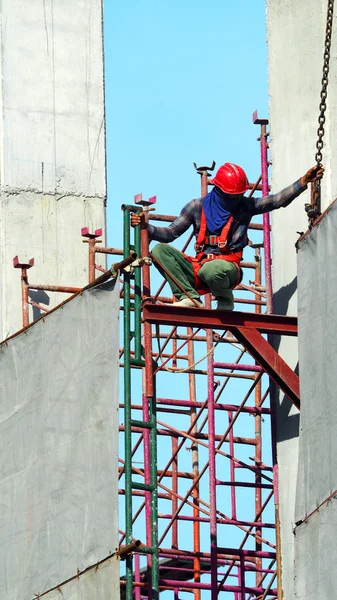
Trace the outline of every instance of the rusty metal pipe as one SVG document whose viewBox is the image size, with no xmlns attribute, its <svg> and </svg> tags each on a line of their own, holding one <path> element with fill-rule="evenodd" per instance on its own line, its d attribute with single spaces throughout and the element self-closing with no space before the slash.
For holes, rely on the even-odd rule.
<svg viewBox="0 0 337 600">
<path fill-rule="evenodd" d="M 96 239 L 91 237 L 88 241 L 89 246 L 88 261 L 88 267 L 89 283 L 92 283 L 95 279 L 95 263 Z"/>
<path fill-rule="evenodd" d="M 22 317 L 23 327 L 27 327 L 29 324 L 29 309 L 28 296 L 29 286 L 27 276 L 27 270 L 24 268 L 22 268 L 21 280 L 22 298 Z"/>
<path fill-rule="evenodd" d="M 102 275 L 97 278 L 91 283 L 82 288 L 83 291 L 95 286 L 100 285 L 106 281 L 111 278 L 115 278 L 118 272 L 122 271 L 123 269 L 133 263 L 137 258 L 137 253 L 131 251 L 130 255 L 118 263 L 114 263 L 111 268 L 106 271 Z"/>
<path fill-rule="evenodd" d="M 143 545 L 141 541 L 140 540 L 136 540 L 136 541 L 132 543 L 120 548 L 117 552 L 117 557 L 118 555 L 121 560 L 123 560 L 138 548 Z"/>
<path fill-rule="evenodd" d="M 123 256 L 124 252 L 123 253 L 123 249 L 106 247 L 98 246 L 96 246 L 95 251 L 97 253 L 108 254 L 115 255 L 119 255 Z"/>
<path fill-rule="evenodd" d="M 54 292 L 69 293 L 73 294 L 78 292 L 83 288 L 68 286 L 49 285 L 47 284 L 29 284 L 27 289 L 38 290 L 50 291 Z"/>
</svg>

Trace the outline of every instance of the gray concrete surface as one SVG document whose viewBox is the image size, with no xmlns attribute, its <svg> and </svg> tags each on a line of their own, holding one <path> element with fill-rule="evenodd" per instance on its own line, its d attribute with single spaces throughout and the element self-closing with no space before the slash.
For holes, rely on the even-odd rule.
<svg viewBox="0 0 337 600">
<path fill-rule="evenodd" d="M 36 265 L 29 272 L 29 280 L 36 283 L 82 286 L 87 283 L 87 247 L 81 240 L 80 229 L 84 226 L 94 229 L 105 226 L 106 178 L 105 169 L 105 128 L 103 75 L 102 22 L 102 0 L 47 0 L 36 2 L 21 0 L 3 0 L 1 4 L 0 89 L 0 262 L 2 277 L 0 297 L 0 339 L 21 328 L 20 273 L 12 267 L 12 259 L 16 254 L 22 262 L 34 256 Z M 36 297 L 50 307 L 58 303 L 62 298 L 41 294 Z"/>
<path fill-rule="evenodd" d="M 299 282 L 298 289 L 299 329 L 299 353 L 301 400 L 301 424 L 299 440 L 299 465 L 296 491 L 295 528 L 295 597 L 299 600 L 329 600 L 336 595 L 336 577 L 337 551 L 335 542 L 337 521 L 337 426 L 336 397 L 337 377 L 335 368 L 337 356 L 337 272 L 335 267 L 337 247 L 336 229 L 337 225 L 337 201 L 323 216 L 320 222 L 299 244 L 298 259 Z"/>
<path fill-rule="evenodd" d="M 269 63 L 270 126 L 271 134 L 270 141 L 272 164 L 272 190 L 277 191 L 300 176 L 315 163 L 316 136 L 322 72 L 327 0 L 267 0 L 267 36 Z M 294 541 L 295 501 L 298 461 L 298 445 L 299 415 L 286 398 L 276 394 L 278 409 L 278 443 L 277 447 L 279 468 L 282 554 L 284 600 L 294 599 Z M 284 210 L 275 211 L 272 216 L 274 312 L 285 314 L 297 314 L 297 278 L 302 275 L 297 273 L 295 243 L 299 236 L 297 232 L 307 230 L 307 219 L 304 209 L 304 202 L 309 202 L 309 195 L 307 191 Z M 330 77 L 326 118 L 326 132 L 324 140 L 323 160 L 326 170 L 322 191 L 323 209 L 337 197 L 337 171 L 332 169 L 333 158 L 336 154 L 337 134 L 337 72 L 335 67 L 337 54 L 337 37 L 335 16 Z M 285 338 L 279 345 L 279 352 L 294 369 L 299 361 L 296 341 Z"/>
</svg>

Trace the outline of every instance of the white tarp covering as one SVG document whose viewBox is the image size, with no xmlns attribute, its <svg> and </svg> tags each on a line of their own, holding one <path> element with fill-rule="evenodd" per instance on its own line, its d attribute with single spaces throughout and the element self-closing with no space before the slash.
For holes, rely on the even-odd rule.
<svg viewBox="0 0 337 600">
<path fill-rule="evenodd" d="M 334 203 L 318 225 L 302 240 L 298 254 L 299 355 L 301 399 L 299 463 L 295 521 L 300 522 L 309 517 L 304 523 L 298 525 L 295 530 L 295 580 L 296 598 L 300 600 L 329 600 L 336 595 L 337 563 L 336 535 L 337 515 L 337 499 L 326 500 L 337 488 L 337 294 L 337 271 L 336 267 L 337 247 L 337 203 Z M 322 504 L 318 512 L 311 515 Z"/>
<path fill-rule="evenodd" d="M 332 500 L 321 507 L 319 511 L 315 513 L 309 518 L 308 522 L 296 527 L 295 546 L 295 600 L 332 600 L 336 598 L 337 564 L 337 547 L 336 542 L 337 520 L 337 500 Z"/>
<path fill-rule="evenodd" d="M 119 307 L 119 286 L 109 283 L 83 292 L 28 329 L 0 346 L 0 536 L 0 598 L 4 600 L 28 600 L 51 589 L 114 552 L 117 545 L 118 386 Z M 111 597 L 98 592 L 96 596 L 103 600 Z"/>
</svg>

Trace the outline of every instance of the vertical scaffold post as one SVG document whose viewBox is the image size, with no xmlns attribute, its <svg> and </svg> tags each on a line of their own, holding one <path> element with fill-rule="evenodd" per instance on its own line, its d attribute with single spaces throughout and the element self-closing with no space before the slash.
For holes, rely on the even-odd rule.
<svg viewBox="0 0 337 600">
<path fill-rule="evenodd" d="M 25 263 L 20 263 L 18 256 L 13 258 L 13 264 L 14 268 L 21 269 L 21 281 L 22 303 L 22 323 L 24 328 L 29 325 L 29 286 L 28 281 L 27 270 L 33 266 L 34 266 L 34 257 Z"/>
<path fill-rule="evenodd" d="M 147 426 L 144 430 L 144 468 L 145 482 L 149 487 L 149 491 L 146 491 L 146 505 L 148 512 L 146 520 L 147 538 L 147 545 L 152 547 L 152 552 L 148 557 L 148 567 L 150 571 L 151 584 L 148 596 L 149 600 L 158 600 L 159 594 L 158 536 L 158 503 L 157 480 L 157 463 L 156 398 L 152 351 L 152 325 L 146 321 L 143 326 L 144 338 L 144 349 L 145 367 L 143 371 L 143 421 Z M 149 262 L 145 260 L 142 268 L 143 284 L 142 294 L 145 299 L 150 296 L 150 271 Z M 145 259 L 149 257 L 148 227 L 141 227 L 141 256 Z M 144 223 L 148 223 L 148 210 L 144 207 Z"/>
<path fill-rule="evenodd" d="M 193 500 L 193 515 L 194 519 L 193 526 L 193 550 L 194 552 L 193 567 L 194 582 L 200 583 L 201 566 L 200 557 L 200 523 L 198 519 L 199 513 L 199 453 L 198 444 L 193 442 L 191 446 L 192 467 L 194 487 L 192 492 Z M 191 403 L 190 413 L 191 431 L 192 437 L 198 433 L 198 429 L 196 421 L 197 411 L 193 404 L 197 402 L 196 387 L 196 378 L 194 373 L 190 372 L 188 376 L 189 382 L 189 399 Z M 190 339 L 188 341 L 188 365 L 191 370 L 195 362 L 194 345 L 192 340 L 193 328 L 187 328 L 187 334 Z M 201 600 L 201 590 L 197 588 L 194 591 L 194 600 Z"/>
<path fill-rule="evenodd" d="M 262 462 L 262 422 L 261 415 L 257 412 L 254 417 L 255 429 L 255 438 L 256 442 L 255 449 L 255 461 L 256 465 L 260 465 Z M 262 499 L 262 492 L 261 483 L 262 485 L 261 471 L 256 470 L 255 479 L 256 488 L 255 489 L 255 505 L 256 523 L 262 521 L 261 517 Z M 256 244 L 255 251 L 255 259 L 256 263 L 255 278 L 255 283 L 258 289 L 261 285 L 261 248 Z M 255 373 L 255 379 L 257 382 L 255 388 L 255 407 L 258 408 L 261 406 L 262 394 L 262 383 L 259 373 Z M 256 576 L 255 581 L 257 587 L 260 587 L 262 583 L 262 559 L 258 556 L 256 559 Z M 261 540 L 262 536 L 262 528 L 257 525 L 255 532 L 256 534 L 255 549 L 257 553 L 262 552 L 262 544 Z M 261 306 L 257 302 L 255 310 L 257 314 L 261 314 Z M 259 300 L 258 294 L 254 297 Z"/>
<path fill-rule="evenodd" d="M 84 243 L 88 243 L 88 269 L 89 283 L 92 283 L 95 279 L 95 272 L 96 268 L 95 261 L 96 245 L 103 241 L 97 238 L 102 237 L 102 228 L 96 229 L 94 233 L 90 233 L 89 229 L 90 228 L 86 227 L 81 228 L 81 236 L 88 239 L 83 240 Z"/>
<path fill-rule="evenodd" d="M 217 581 L 217 514 L 216 509 L 217 505 L 216 500 L 216 464 L 215 441 L 215 406 L 214 383 L 214 365 L 212 331 L 207 329 L 207 346 L 208 360 L 207 369 L 208 373 L 207 378 L 208 396 L 208 423 L 209 445 L 209 479 L 210 501 L 210 521 L 211 565 L 211 600 L 217 600 L 218 596 Z"/>
<path fill-rule="evenodd" d="M 283 596 L 282 587 L 281 545 L 280 524 L 279 499 L 278 482 L 278 472 L 276 438 L 276 410 L 274 392 L 270 392 L 271 414 L 271 422 L 272 452 L 274 492 L 275 520 L 277 567 L 277 575 L 278 597 L 281 600 Z M 266 288 L 267 308 L 266 313 L 273 313 L 273 294 L 271 268 L 270 220 L 268 213 L 263 214 L 264 238 L 265 283 Z M 259 119 L 256 110 L 253 115 L 253 122 L 261 126 L 260 142 L 261 160 L 262 194 L 264 196 L 268 195 L 269 191 L 268 174 L 268 148 L 266 127 L 268 123 L 268 119 Z M 270 382 L 271 389 L 274 389 L 274 385 Z M 270 341 L 270 335 L 267 340 Z"/>
<path fill-rule="evenodd" d="M 270 224 L 270 220 L 269 213 L 263 213 L 263 232 L 264 254 L 265 277 L 266 295 L 267 304 L 266 311 L 269 314 L 273 312 L 273 296 L 271 270 L 271 247 Z M 267 138 L 269 134 L 267 131 L 268 119 L 262 119 L 258 118 L 258 114 L 256 110 L 253 114 L 253 123 L 260 125 L 260 135 L 259 139 L 260 143 L 261 167 L 262 189 L 262 196 L 267 196 L 269 192 L 268 173 L 268 145 Z"/>
<path fill-rule="evenodd" d="M 131 319 L 130 292 L 130 273 L 126 272 L 124 276 L 124 371 L 124 416 L 125 436 L 124 440 L 125 448 L 125 540 L 127 546 L 132 543 L 132 444 L 131 421 L 131 335 Z M 132 600 L 133 590 L 133 560 L 131 554 L 126 557 L 126 600 Z M 130 252 L 130 214 L 128 210 L 124 210 L 124 226 L 123 230 L 124 238 L 124 259 Z"/>
<path fill-rule="evenodd" d="M 217 582 L 217 524 L 216 501 L 216 464 L 215 441 L 215 405 L 214 382 L 213 332 L 208 329 L 206 333 L 206 337 L 207 353 L 208 357 L 207 362 L 207 388 L 208 410 L 209 459 L 209 487 L 210 509 L 210 547 L 211 569 L 211 600 L 217 600 L 218 595 Z M 209 171 L 213 171 L 215 166 L 214 160 L 211 167 L 203 166 L 199 167 L 194 163 L 195 168 L 201 177 L 201 196 L 204 197 L 208 194 L 208 185 Z M 211 294 L 207 294 L 205 301 L 206 308 L 211 308 Z M 200 530 L 194 540 L 200 543 Z M 196 600 L 200 600 L 200 593 L 195 592 L 195 596 Z M 196 564 L 194 564 L 194 569 L 196 573 Z"/>
</svg>

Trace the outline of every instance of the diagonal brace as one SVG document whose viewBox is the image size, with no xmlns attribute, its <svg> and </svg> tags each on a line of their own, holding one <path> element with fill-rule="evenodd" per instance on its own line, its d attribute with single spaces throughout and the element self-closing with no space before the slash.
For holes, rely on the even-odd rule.
<svg viewBox="0 0 337 600">
<path fill-rule="evenodd" d="M 246 327 L 236 327 L 231 330 L 236 337 L 245 347 L 257 362 L 262 366 L 272 379 L 280 388 L 297 408 L 300 409 L 299 382 L 299 378 L 258 330 Z"/>
</svg>

